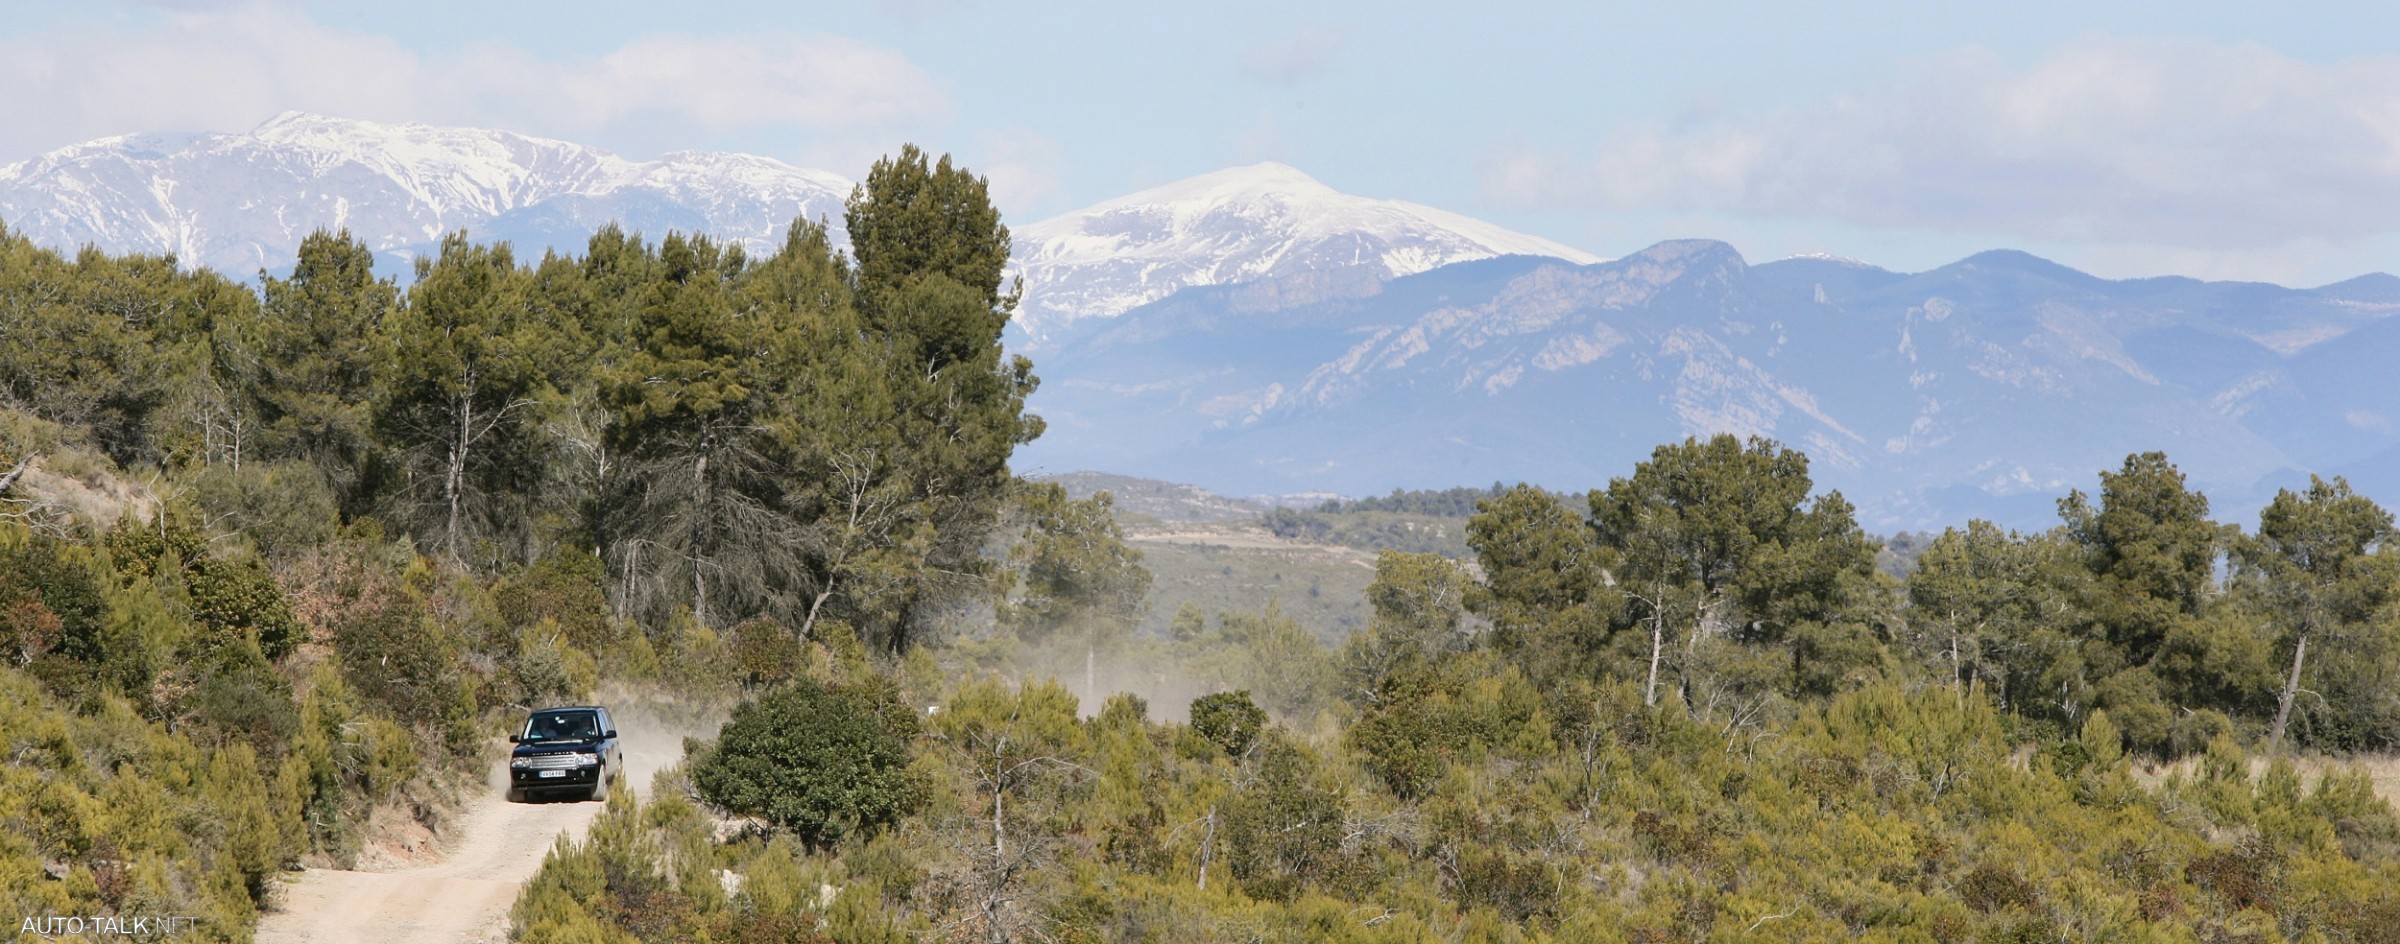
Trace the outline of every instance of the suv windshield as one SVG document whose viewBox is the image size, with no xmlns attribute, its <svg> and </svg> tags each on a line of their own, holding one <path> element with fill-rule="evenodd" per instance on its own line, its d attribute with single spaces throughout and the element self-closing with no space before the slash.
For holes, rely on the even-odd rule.
<svg viewBox="0 0 2400 944">
<path fill-rule="evenodd" d="M 525 741 L 566 740 L 592 739 L 599 736 L 596 713 L 588 710 L 571 711 L 547 711 L 535 713 L 528 721 L 523 737 Z"/>
</svg>

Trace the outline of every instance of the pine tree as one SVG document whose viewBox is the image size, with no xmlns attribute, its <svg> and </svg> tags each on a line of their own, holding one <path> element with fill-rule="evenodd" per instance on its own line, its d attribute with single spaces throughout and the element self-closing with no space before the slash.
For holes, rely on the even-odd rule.
<svg viewBox="0 0 2400 944">
<path fill-rule="evenodd" d="M 859 404 L 890 411 L 873 416 L 889 433 L 867 438 L 878 447 L 828 455 L 854 471 L 849 496 L 899 494 L 913 508 L 916 577 L 897 583 L 864 625 L 889 648 L 904 648 L 928 613 L 970 592 L 988 576 L 981 550 L 1012 480 L 1007 463 L 1015 447 L 1040 435 L 1042 423 L 1022 410 L 1036 383 L 1030 361 L 1020 356 L 1004 357 L 999 338 L 1017 298 L 1000 287 L 1011 239 L 990 204 L 987 183 L 944 158 L 932 164 L 913 145 L 894 158 L 878 162 L 850 199 L 846 218 L 858 267 L 851 273 L 872 359 L 885 377 L 887 394 Z M 838 493 L 834 504 L 858 503 Z"/>
<path fill-rule="evenodd" d="M 2278 623 L 2278 634 L 2291 652 L 2289 673 L 2278 694 L 2269 744 L 2281 745 L 2301 687 L 2311 642 L 2348 631 L 2368 621 L 2400 595 L 2400 558 L 2388 552 L 2394 535 L 2392 514 L 2352 490 L 2341 477 L 2330 482 L 2314 477 L 2305 494 L 2282 489 L 2262 512 L 2258 536 L 2236 545 L 2239 558 L 2262 577 Z"/>
<path fill-rule="evenodd" d="M 1834 492 L 1811 501 L 1806 456 L 1766 440 L 1720 436 L 1659 447 L 1634 473 L 1590 494 L 1592 525 L 1602 544 L 1618 554 L 1618 579 L 1651 638 L 1645 698 L 1653 702 L 1668 635 L 1681 634 L 1690 658 L 1705 638 L 1720 637 L 1751 646 L 1795 642 L 1793 684 L 1801 683 L 1817 634 L 1794 634 L 1805 626 L 1849 619 L 1873 568 L 1874 545 L 1855 524 L 1849 504 Z"/>
<path fill-rule="evenodd" d="M 773 310 L 737 310 L 733 287 L 747 265 L 740 252 L 701 238 L 670 234 L 659 247 L 658 279 L 641 287 L 625 347 L 602 382 L 601 397 L 611 413 L 605 445 L 621 467 L 606 495 L 615 554 L 627 572 L 649 577 L 641 584 L 667 591 L 658 597 L 690 607 L 701 625 L 725 625 L 724 615 L 761 613 L 793 582 L 783 569 L 795 527 L 781 512 L 779 474 L 786 464 L 768 426 L 784 408 L 787 381 L 767 372 L 790 358 L 774 353 L 793 342 Z"/>
<path fill-rule="evenodd" d="M 548 341 L 530 315 L 529 274 L 517 266 L 508 247 L 472 244 L 459 232 L 445 239 L 439 259 L 419 262 L 418 276 L 396 321 L 391 381 L 375 411 L 379 432 L 395 451 L 401 474 L 393 500 L 400 520 L 431 532 L 430 544 L 453 561 L 466 561 L 478 537 L 521 536 L 524 522 L 512 506 L 535 492 L 545 466 L 541 420 Z"/>
<path fill-rule="evenodd" d="M 302 241 L 291 277 L 262 279 L 263 329 L 258 340 L 259 374 L 253 391 L 260 420 L 266 425 L 260 452 L 263 458 L 304 460 L 317 469 L 351 515 L 366 511 L 366 466 L 373 439 L 372 414 L 374 383 L 383 373 L 389 341 L 386 333 L 401 298 L 393 282 L 374 276 L 372 252 L 346 231 L 331 234 L 320 229 Z"/>
</svg>

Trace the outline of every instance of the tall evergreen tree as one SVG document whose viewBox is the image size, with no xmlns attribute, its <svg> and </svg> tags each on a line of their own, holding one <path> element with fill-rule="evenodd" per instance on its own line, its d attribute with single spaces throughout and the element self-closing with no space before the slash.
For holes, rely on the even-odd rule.
<svg viewBox="0 0 2400 944">
<path fill-rule="evenodd" d="M 2269 743 L 2281 745 L 2303 682 L 2311 642 L 2351 631 L 2372 620 L 2400 595 L 2400 558 L 2391 553 L 2394 517 L 2371 500 L 2353 493 L 2345 479 L 2329 481 L 2314 477 L 2305 494 L 2283 489 L 2263 511 L 2257 537 L 2237 545 L 2239 559 L 2264 579 L 2282 646 L 2290 650 L 2290 669 L 2277 698 Z"/>
<path fill-rule="evenodd" d="M 900 496 L 909 510 L 904 532 L 922 564 L 916 575 L 880 595 L 882 606 L 867 615 L 870 633 L 890 647 L 904 647 L 931 612 L 965 596 L 989 576 L 981 550 L 1012 480 L 1007 463 L 1015 447 L 1040 435 L 1042 422 L 1022 410 L 1037 382 L 1028 359 L 1004 356 L 999 339 L 1017 298 L 1000 287 L 1011 239 L 989 202 L 987 183 L 944 158 L 932 163 L 913 146 L 877 164 L 849 200 L 847 222 L 853 242 L 857 307 L 889 396 L 870 402 L 890 412 L 870 415 L 886 424 L 886 432 L 867 440 L 888 445 L 825 455 L 850 486 L 832 502 L 855 507 L 872 496 Z"/>
<path fill-rule="evenodd" d="M 781 480 L 780 510 L 794 526 L 787 548 L 792 554 L 787 618 L 807 637 L 822 619 L 843 619 L 873 636 L 884 627 L 910 582 L 925 531 L 900 466 L 904 445 L 897 421 L 888 349 L 868 331 L 857 310 L 851 270 L 834 251 L 824 226 L 797 220 L 779 253 L 747 269 L 735 307 L 781 323 L 786 342 L 773 347 L 764 368 L 770 376 L 795 378 L 771 427 L 775 447 L 788 459 L 789 473 Z"/>
<path fill-rule="evenodd" d="M 390 385 L 377 405 L 377 427 L 396 452 L 401 477 L 393 498 L 394 511 L 451 560 L 464 561 L 480 537 L 523 538 L 522 501 L 534 492 L 546 463 L 540 419 L 550 341 L 530 315 L 529 274 L 517 266 L 507 245 L 479 246 L 458 232 L 445 239 L 438 260 L 420 260 L 417 277 L 396 320 Z"/>
<path fill-rule="evenodd" d="M 2187 487 L 2182 473 L 2160 452 L 2130 455 L 2116 472 L 2102 472 L 2098 504 L 2077 490 L 2059 502 L 2064 537 L 2081 558 L 2080 572 L 2066 575 L 2076 601 L 2070 619 L 2082 622 L 2056 639 L 2040 683 L 2059 720 L 2078 723 L 2088 709 L 2105 709 L 2130 742 L 2147 749 L 2164 745 L 2173 715 L 2174 694 L 2156 664 L 2171 642 L 2194 636 L 2205 609 L 2216 597 L 2215 564 L 2225 542 L 2225 530 L 2209 519 L 2207 497 Z"/>
<path fill-rule="evenodd" d="M 1467 543 L 1475 551 L 1484 578 L 1469 589 L 1465 605 L 1492 623 L 1492 643 L 1536 679 L 1602 674 L 1612 623 L 1625 600 L 1610 578 L 1612 552 L 1600 545 L 1586 521 L 1555 495 L 1522 483 L 1480 503 L 1466 525 Z"/>
<path fill-rule="evenodd" d="M 735 289 L 748 264 L 740 252 L 703 238 L 670 234 L 658 248 L 657 278 L 638 288 L 638 307 L 617 364 L 602 381 L 602 396 L 612 415 L 605 446 L 620 465 L 606 493 L 614 558 L 654 598 L 687 606 L 704 626 L 769 610 L 794 582 L 788 572 L 796 526 L 783 514 L 781 476 L 789 464 L 771 428 L 790 408 L 794 379 L 775 370 L 790 365 L 791 313 L 763 307 L 738 308 Z"/>
<path fill-rule="evenodd" d="M 365 478 L 372 439 L 373 385 L 386 362 L 389 324 L 399 306 L 400 292 L 390 280 L 375 277 L 371 251 L 345 230 L 334 234 L 320 229 L 302 240 L 291 276 L 262 279 L 263 317 L 257 352 L 261 365 L 254 392 L 259 418 L 267 426 L 261 452 L 266 458 L 303 460 L 315 467 L 340 498 L 346 513 L 362 513 L 370 484 Z"/>
<path fill-rule="evenodd" d="M 2023 536 L 1978 518 L 1963 529 L 1947 529 L 1924 549 L 1907 581 L 1908 619 L 1929 656 L 1942 666 L 1945 677 L 1967 697 L 1975 696 L 1986 683 L 1998 685 L 2001 703 L 2009 705 L 2011 677 L 2022 673 L 2028 650 L 2061 600 L 2057 583 L 2043 572 L 2045 539 Z"/>
<path fill-rule="evenodd" d="M 1856 525 L 1849 504 L 1834 492 L 1811 501 L 1806 456 L 1765 440 L 1720 436 L 1659 447 L 1634 473 L 1590 494 L 1591 523 L 1602 544 L 1618 554 L 1618 579 L 1652 637 L 1645 695 L 1652 702 L 1668 636 L 1681 633 L 1689 653 L 1705 638 L 1720 637 L 1748 645 L 1794 644 L 1795 682 L 1813 669 L 1803 664 L 1825 641 L 1814 628 L 1849 617 L 1873 571 L 1874 545 Z"/>
<path fill-rule="evenodd" d="M 181 329 L 191 310 L 190 283 L 224 282 L 213 274 L 181 274 L 170 257 L 112 256 L 89 246 L 70 260 L 0 227 L 0 348 L 0 404 L 29 412 L 68 428 L 124 466 L 161 464 L 171 457 L 170 407 L 205 375 L 208 352 Z M 211 289 L 213 301 L 226 300 L 221 291 Z"/>
<path fill-rule="evenodd" d="M 987 181 L 956 166 L 946 154 L 930 166 L 926 155 L 912 143 L 895 156 L 879 160 L 849 198 L 846 215 L 860 285 L 870 292 L 887 292 L 914 282 L 939 277 L 975 292 L 981 308 L 1001 321 L 1016 308 L 1016 292 L 1002 293 L 1002 278 L 1011 249 L 1011 238 L 989 198 Z M 973 343 L 977 325 L 942 323 L 938 317 L 958 312 L 918 312 L 871 304 L 880 329 L 928 336 L 950 331 L 963 343 L 957 352 L 963 356 L 981 348 Z M 995 336 L 1001 324 L 995 321 L 985 325 Z M 932 317 L 909 325 L 910 315 Z"/>
<path fill-rule="evenodd" d="M 2135 652 L 2137 661 L 2146 661 L 2176 619 L 2198 615 L 2213 586 L 2214 565 L 2223 543 L 2222 529 L 2208 518 L 2209 503 L 2205 495 L 2187 488 L 2182 473 L 2160 452 L 2130 455 L 2117 472 L 2101 472 L 2101 501 L 2095 507 L 2081 490 L 2072 492 L 2058 505 L 2069 535 L 2084 551 L 2087 568 L 2105 584 L 2101 597 L 2121 604 L 2103 615 L 2112 642 Z"/>
</svg>

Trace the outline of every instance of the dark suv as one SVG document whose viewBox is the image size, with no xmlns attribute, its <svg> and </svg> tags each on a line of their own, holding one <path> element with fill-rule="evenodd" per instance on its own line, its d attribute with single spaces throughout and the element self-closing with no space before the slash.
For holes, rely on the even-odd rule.
<svg viewBox="0 0 2400 944">
<path fill-rule="evenodd" d="M 618 732 L 606 708 L 576 705 L 532 712 L 519 732 L 509 737 L 516 745 L 511 755 L 508 800 L 520 803 L 534 796 L 571 792 L 581 793 L 588 799 L 605 799 L 612 782 L 623 768 Z"/>
</svg>

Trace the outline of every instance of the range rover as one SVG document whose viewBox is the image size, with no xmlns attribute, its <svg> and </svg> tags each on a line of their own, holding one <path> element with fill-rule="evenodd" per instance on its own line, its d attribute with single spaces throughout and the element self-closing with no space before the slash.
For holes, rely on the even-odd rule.
<svg viewBox="0 0 2400 944">
<path fill-rule="evenodd" d="M 515 744 L 511 755 L 508 800 L 520 803 L 541 796 L 574 793 L 589 799 L 603 799 L 623 768 L 619 734 L 606 708 L 592 706 L 567 706 L 533 711 L 510 740 Z"/>
</svg>

